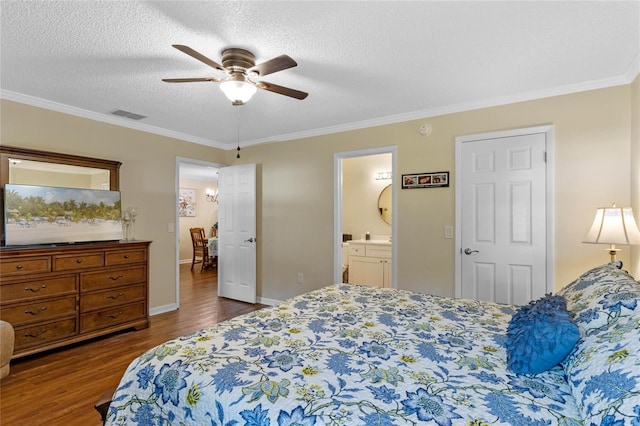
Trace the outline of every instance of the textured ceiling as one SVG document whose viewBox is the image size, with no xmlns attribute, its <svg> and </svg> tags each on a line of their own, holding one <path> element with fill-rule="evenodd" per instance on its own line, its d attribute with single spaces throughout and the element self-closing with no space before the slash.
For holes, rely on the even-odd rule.
<svg viewBox="0 0 640 426">
<path fill-rule="evenodd" d="M 219 72 L 171 47 L 172 43 L 187 45 L 220 63 L 223 48 L 240 47 L 253 51 L 259 63 L 284 53 L 298 61 L 298 67 L 264 77 L 269 82 L 308 92 L 310 97 L 302 101 L 260 90 L 247 105 L 240 107 L 240 139 L 243 144 L 270 142 L 413 119 L 474 108 L 631 82 L 638 72 L 640 43 L 640 1 L 536 2 L 333 1 L 187 2 L 177 1 L 0 1 L 0 93 L 2 97 L 221 148 L 234 148 L 238 138 L 236 111 L 215 83 L 167 84 L 161 78 L 221 76 Z M 109 114 L 117 108 L 146 116 L 139 122 Z"/>
</svg>

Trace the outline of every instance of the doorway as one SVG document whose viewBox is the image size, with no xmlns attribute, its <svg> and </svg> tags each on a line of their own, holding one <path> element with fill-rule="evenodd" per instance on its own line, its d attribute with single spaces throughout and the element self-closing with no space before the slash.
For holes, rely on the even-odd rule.
<svg viewBox="0 0 640 426">
<path fill-rule="evenodd" d="M 192 260 L 192 246 L 189 228 L 194 227 L 204 227 L 207 238 L 214 234 L 214 226 L 217 221 L 218 172 L 223 165 L 218 163 L 214 163 L 186 158 L 176 157 L 175 191 L 176 197 L 175 206 L 179 205 L 181 193 L 187 194 L 192 197 L 191 205 L 187 211 L 180 212 L 176 207 L 176 216 L 174 229 L 176 253 L 176 271 L 175 290 L 176 310 L 180 304 L 180 295 L 181 271 L 191 273 L 190 268 Z M 192 273 L 200 273 L 201 264 L 195 264 Z M 217 277 L 217 273 L 211 276 Z"/>
<path fill-rule="evenodd" d="M 523 305 L 553 290 L 553 177 L 552 173 L 553 133 L 552 125 L 460 137 L 456 138 L 456 297 L 519 305 Z"/>
<path fill-rule="evenodd" d="M 370 238 L 375 237 L 377 233 L 389 236 L 391 241 L 391 269 L 388 273 L 390 277 L 390 287 L 396 288 L 396 234 L 397 213 L 396 204 L 397 192 L 392 189 L 396 187 L 396 146 L 386 146 L 382 147 L 338 153 L 334 153 L 334 282 L 338 283 L 343 282 L 344 277 L 343 244 L 343 234 L 350 234 L 353 240 L 366 239 L 366 231 L 371 231 Z M 374 156 L 389 155 L 388 167 L 384 170 L 375 170 L 361 178 L 364 184 L 374 185 L 375 173 L 391 172 L 391 176 L 382 176 L 382 180 L 376 183 L 378 187 L 374 195 L 367 196 L 362 202 L 371 208 L 367 212 L 374 216 L 372 225 L 357 226 L 347 225 L 355 229 L 346 229 L 345 219 L 343 217 L 343 210 L 345 203 L 345 189 L 343 185 L 345 180 L 345 162 Z M 391 191 L 390 209 L 392 213 L 389 224 L 385 225 L 384 218 L 379 209 L 378 203 L 381 193 L 387 186 Z M 383 208 L 384 216 L 388 217 L 388 212 Z"/>
</svg>

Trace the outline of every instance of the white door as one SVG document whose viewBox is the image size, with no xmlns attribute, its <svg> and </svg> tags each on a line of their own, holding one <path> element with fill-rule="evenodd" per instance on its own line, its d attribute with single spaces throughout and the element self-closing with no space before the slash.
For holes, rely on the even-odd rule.
<svg viewBox="0 0 640 426">
<path fill-rule="evenodd" d="M 246 164 L 221 168 L 219 174 L 218 251 L 218 296 L 225 297 L 251 303 L 256 303 L 256 164 Z"/>
<path fill-rule="evenodd" d="M 456 293 L 457 297 L 521 305 L 544 295 L 548 290 L 547 178 L 546 159 L 548 133 L 537 128 L 537 133 L 529 131 L 496 133 L 492 137 L 482 136 L 456 139 L 457 171 L 456 179 L 457 201 L 456 210 L 459 250 L 457 254 Z"/>
</svg>

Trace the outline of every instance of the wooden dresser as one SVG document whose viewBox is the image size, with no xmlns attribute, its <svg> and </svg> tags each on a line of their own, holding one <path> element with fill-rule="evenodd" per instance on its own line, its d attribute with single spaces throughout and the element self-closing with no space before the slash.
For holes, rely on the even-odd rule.
<svg viewBox="0 0 640 426">
<path fill-rule="evenodd" d="M 148 286 L 148 263 L 150 242 L 146 241 L 88 243 L 75 245 L 6 247 L 0 248 L 0 319 L 11 323 L 15 329 L 14 358 L 28 355 L 132 327 L 139 329 L 149 327 Z"/>
</svg>

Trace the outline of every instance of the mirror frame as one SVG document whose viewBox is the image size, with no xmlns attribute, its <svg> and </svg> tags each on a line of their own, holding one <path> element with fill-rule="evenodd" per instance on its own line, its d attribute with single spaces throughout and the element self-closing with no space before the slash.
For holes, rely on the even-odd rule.
<svg viewBox="0 0 640 426">
<path fill-rule="evenodd" d="M 117 161 L 100 159 L 67 154 L 58 153 L 0 145 L 0 194 L 4 189 L 4 185 L 9 183 L 9 159 L 16 159 L 36 161 L 38 162 L 59 164 L 108 170 L 110 190 L 115 191 L 119 191 L 119 169 L 122 163 Z M 5 248 L 4 224 L 4 220 L 0 218 L 0 247 Z M 3 215 L 4 205 L 4 197 L 0 197 L 0 215 Z"/>
<path fill-rule="evenodd" d="M 100 159 L 67 154 L 57 153 L 7 146 L 0 146 L 0 188 L 4 189 L 4 184 L 9 183 L 9 159 L 18 159 L 36 161 L 46 163 L 51 163 L 93 168 L 109 170 L 110 190 L 115 191 L 119 191 L 119 169 L 122 163 L 117 161 Z"/>
<path fill-rule="evenodd" d="M 393 191 L 393 187 L 391 183 L 383 188 L 378 197 L 378 201 L 377 203 L 378 207 L 378 211 L 380 218 L 387 224 L 392 226 L 392 215 L 391 218 L 390 217 L 391 222 L 388 222 L 382 212 L 382 208 L 380 207 L 381 199 L 386 190 Z M 393 212 L 390 214 L 393 215 Z M 391 204 L 393 204 L 392 202 L 391 200 Z M 391 207 L 388 208 L 391 209 Z"/>
</svg>

